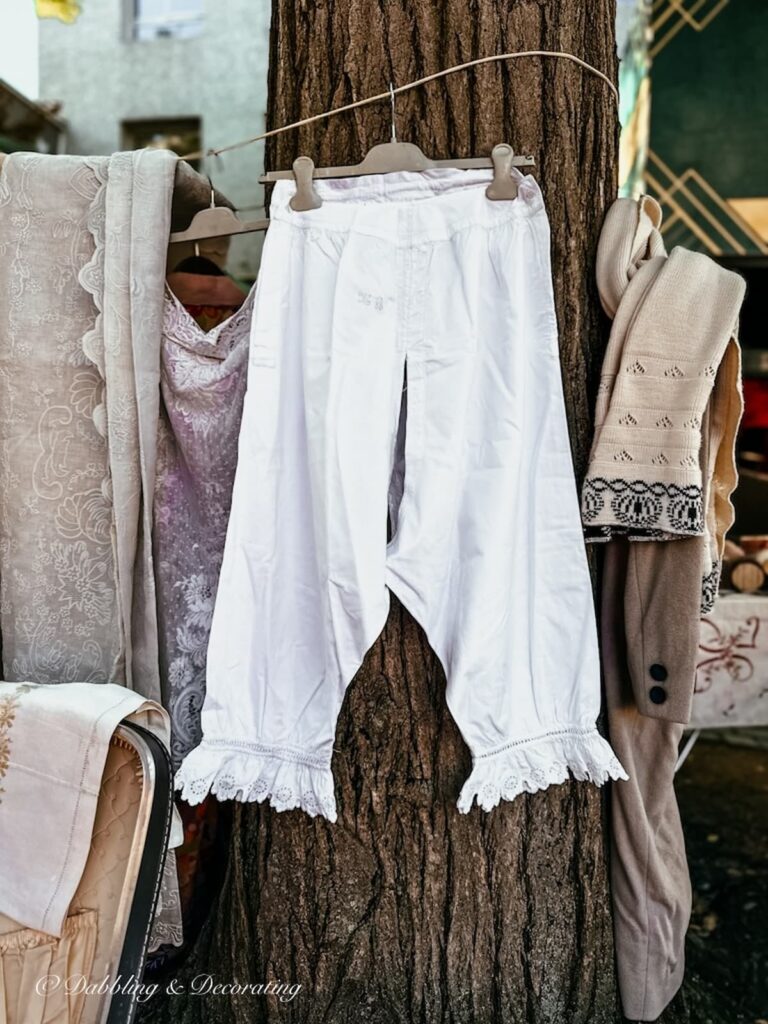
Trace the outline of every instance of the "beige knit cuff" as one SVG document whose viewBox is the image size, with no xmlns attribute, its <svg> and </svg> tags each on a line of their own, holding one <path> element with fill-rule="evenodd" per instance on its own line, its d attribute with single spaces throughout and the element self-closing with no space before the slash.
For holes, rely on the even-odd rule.
<svg viewBox="0 0 768 1024">
<path fill-rule="evenodd" d="M 672 473 L 659 470 L 652 474 L 647 466 L 641 467 L 639 475 L 633 473 L 634 466 L 627 467 L 629 471 L 621 475 L 616 464 L 592 461 L 582 489 L 581 507 L 586 539 L 592 542 L 606 541 L 621 536 L 634 540 L 655 540 L 704 535 L 705 523 L 700 469 L 694 469 L 682 475 L 678 469 Z"/>
</svg>

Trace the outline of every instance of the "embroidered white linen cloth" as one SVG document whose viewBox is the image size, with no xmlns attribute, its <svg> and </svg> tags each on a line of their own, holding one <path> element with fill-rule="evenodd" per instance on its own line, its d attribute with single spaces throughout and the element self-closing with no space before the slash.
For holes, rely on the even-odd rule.
<svg viewBox="0 0 768 1024">
<path fill-rule="evenodd" d="M 121 721 L 133 722 L 154 733 L 168 748 L 170 744 L 169 716 L 159 704 L 116 684 L 69 683 L 52 685 L 0 682 L 0 911 L 27 927 L 60 937 L 89 853 L 101 781 L 111 736 Z M 180 817 L 174 812 L 169 846 L 178 846 L 183 838 Z"/>
</svg>

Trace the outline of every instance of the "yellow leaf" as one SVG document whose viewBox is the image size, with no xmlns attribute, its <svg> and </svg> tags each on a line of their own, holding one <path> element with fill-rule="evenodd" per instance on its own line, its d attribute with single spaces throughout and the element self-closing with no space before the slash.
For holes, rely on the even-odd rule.
<svg viewBox="0 0 768 1024">
<path fill-rule="evenodd" d="M 81 12 L 80 3 L 76 0 L 35 0 L 36 13 L 39 18 L 56 18 L 68 24 L 73 23 Z"/>
<path fill-rule="evenodd" d="M 713 932 L 716 928 L 718 924 L 718 916 L 714 913 L 708 913 L 703 919 L 702 926 L 705 931 L 709 933 Z"/>
</svg>

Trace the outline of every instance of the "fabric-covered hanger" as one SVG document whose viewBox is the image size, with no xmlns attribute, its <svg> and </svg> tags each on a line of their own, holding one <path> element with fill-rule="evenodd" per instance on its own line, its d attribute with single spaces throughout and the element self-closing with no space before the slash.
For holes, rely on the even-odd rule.
<svg viewBox="0 0 768 1024">
<path fill-rule="evenodd" d="M 532 156 L 517 156 L 510 145 L 503 143 L 494 147 L 490 158 L 485 157 L 444 160 L 430 160 L 415 143 L 397 142 L 395 118 L 395 88 L 390 82 L 391 124 L 391 141 L 373 146 L 359 164 L 316 169 L 310 157 L 300 156 L 294 162 L 291 170 L 269 172 L 258 179 L 262 183 L 295 178 L 297 189 L 290 203 L 292 209 L 299 211 L 314 210 L 323 204 L 313 185 L 313 180 L 353 177 L 370 174 L 381 174 L 402 171 L 421 171 L 437 168 L 454 168 L 465 169 L 481 167 L 494 167 L 493 179 L 486 190 L 487 197 L 492 200 L 514 199 L 517 195 L 517 181 L 511 173 L 511 167 L 532 166 L 536 163 Z"/>
</svg>

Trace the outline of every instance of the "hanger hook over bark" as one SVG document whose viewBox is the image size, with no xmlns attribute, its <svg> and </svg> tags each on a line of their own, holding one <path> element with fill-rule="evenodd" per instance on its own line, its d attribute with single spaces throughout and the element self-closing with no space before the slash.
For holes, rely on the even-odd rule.
<svg viewBox="0 0 768 1024">
<path fill-rule="evenodd" d="M 397 141 L 396 130 L 395 92 L 393 83 L 390 80 L 389 87 L 391 110 L 391 140 L 394 144 Z"/>
</svg>

